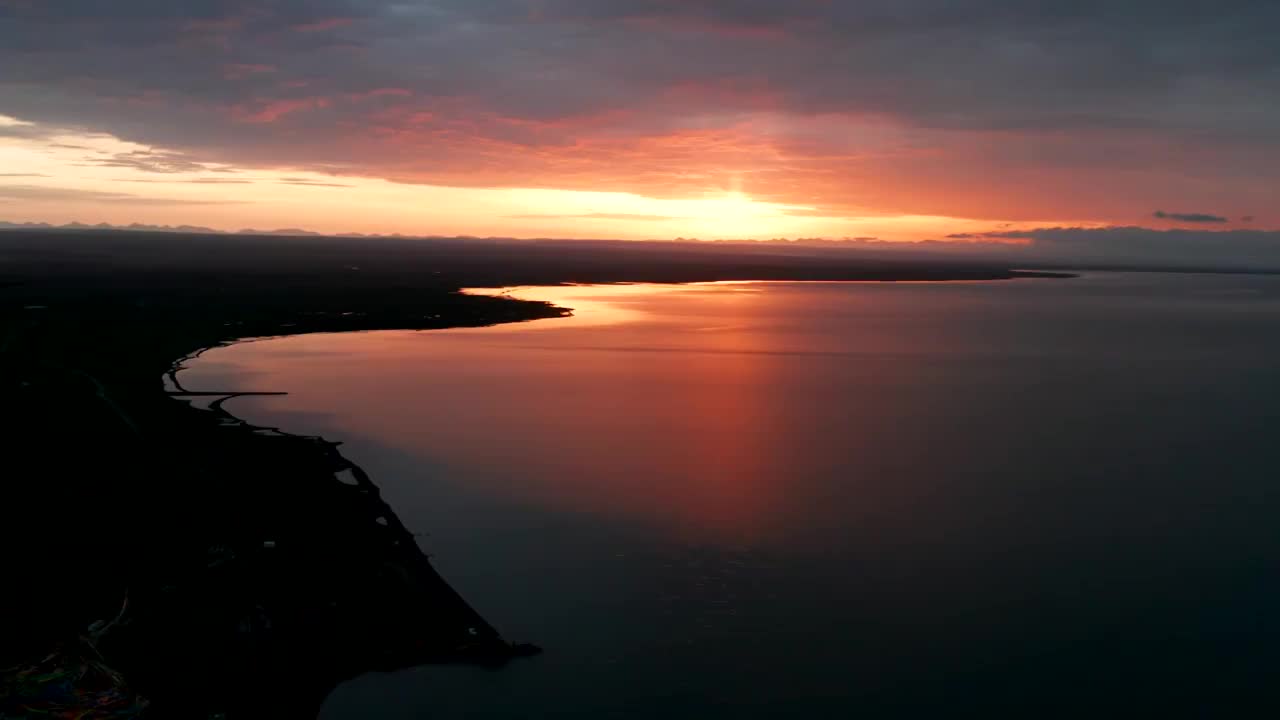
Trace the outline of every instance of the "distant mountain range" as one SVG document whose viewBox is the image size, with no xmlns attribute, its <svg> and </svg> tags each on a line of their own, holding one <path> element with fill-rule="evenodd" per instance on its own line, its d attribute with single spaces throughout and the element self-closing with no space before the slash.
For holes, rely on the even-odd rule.
<svg viewBox="0 0 1280 720">
<path fill-rule="evenodd" d="M 285 228 L 266 230 L 247 228 L 234 231 L 221 230 L 203 226 L 185 225 L 158 225 L 135 223 L 124 225 L 115 225 L 107 223 L 88 224 L 79 222 L 56 224 L 44 222 L 12 222 L 0 220 L 0 232 L 7 230 L 68 230 L 91 231 L 146 232 L 224 235 L 356 238 L 419 239 L 444 239 L 478 241 L 511 241 L 517 239 L 503 237 L 447 236 L 420 234 L 343 232 L 333 233 L 323 233 L 294 228 Z M 542 238 L 542 240 L 554 240 L 554 238 Z"/>
<path fill-rule="evenodd" d="M 120 231 L 216 234 L 270 235 L 291 236 L 320 236 L 320 233 L 294 228 L 287 228 L 271 230 L 243 229 L 233 233 L 203 226 L 185 225 L 155 225 L 136 223 L 125 225 L 114 225 L 106 223 L 90 224 L 74 222 L 59 225 L 42 222 L 17 223 L 0 220 L 0 230 L 10 229 L 89 230 L 116 230 Z"/>
<path fill-rule="evenodd" d="M 722 239 L 709 241 L 690 239 L 635 241 L 631 240 L 486 237 L 413 234 L 318 233 L 297 228 L 228 231 L 193 225 L 107 224 L 25 222 L 19 223 L 0 221 L 0 235 L 7 230 L 202 234 L 226 237 L 272 236 L 276 237 L 417 240 L 475 245 L 480 243 L 584 247 L 591 244 L 600 248 L 624 246 L 634 252 L 677 244 L 699 253 L 726 251 L 742 253 L 845 257 L 852 253 L 867 261 L 914 262 L 922 260 L 971 263 L 1026 269 L 1070 269 L 1223 272 L 1261 272 L 1280 275 L 1280 229 L 1162 229 L 1133 226 L 1031 228 L 974 233 L 952 233 L 945 239 L 928 239 L 915 242 L 884 241 L 874 237 L 841 238 L 776 238 L 769 240 Z"/>
</svg>

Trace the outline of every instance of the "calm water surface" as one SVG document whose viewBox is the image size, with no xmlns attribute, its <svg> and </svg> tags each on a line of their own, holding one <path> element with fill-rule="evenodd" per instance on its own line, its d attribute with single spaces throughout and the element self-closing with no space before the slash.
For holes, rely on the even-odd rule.
<svg viewBox="0 0 1280 720">
<path fill-rule="evenodd" d="M 303 336 L 242 344 L 209 352 L 182 374 L 188 389 L 286 390 L 288 397 L 236 399 L 227 406 L 246 420 L 345 441 L 345 453 L 366 468 L 452 584 L 510 638 L 544 644 L 547 654 L 498 671 L 431 667 L 356 679 L 331 696 L 325 718 L 588 717 L 826 716 L 933 717 L 978 713 L 1021 716 L 1146 714 L 1219 716 L 1272 703 L 1280 651 L 1280 278 L 1097 273 L 1077 280 L 939 284 L 758 284 L 528 288 L 513 293 L 574 308 L 578 316 L 482 329 Z"/>
</svg>

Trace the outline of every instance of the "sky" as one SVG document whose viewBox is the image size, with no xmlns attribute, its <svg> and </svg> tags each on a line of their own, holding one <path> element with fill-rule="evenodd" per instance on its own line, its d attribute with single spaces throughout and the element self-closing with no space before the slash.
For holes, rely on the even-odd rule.
<svg viewBox="0 0 1280 720">
<path fill-rule="evenodd" d="M 1280 242 L 1280 3 L 1267 0 L 452 0 L 0 0 L 0 220 L 19 221 L 191 224 L 221 229 L 298 227 L 314 231 L 568 238 L 876 238 L 887 241 L 1042 241 L 1054 232 L 1105 244 L 1123 229 L 1130 244 L 1229 248 Z"/>
</svg>

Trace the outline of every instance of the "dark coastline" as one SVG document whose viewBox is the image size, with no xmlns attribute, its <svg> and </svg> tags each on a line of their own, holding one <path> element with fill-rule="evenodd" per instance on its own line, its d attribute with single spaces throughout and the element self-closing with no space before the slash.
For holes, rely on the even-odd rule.
<svg viewBox="0 0 1280 720">
<path fill-rule="evenodd" d="M 682 282 L 728 280 L 986 280 L 1067 276 L 972 265 L 936 265 L 743 254 L 719 249 L 551 247 L 456 242 L 182 236 L 161 234 L 12 232 L 0 234 L 0 289 L 9 449 L 2 501 L 6 546 L 19 549 L 6 575 L 10 586 L 24 589 L 5 598 L 3 668 L 77 640 L 91 622 L 115 617 L 127 597 L 127 611 L 98 649 L 163 716 L 225 711 L 236 717 L 312 717 L 332 686 L 359 673 L 431 662 L 498 664 L 528 649 L 511 645 L 441 580 L 369 479 L 326 441 L 249 426 L 226 414 L 216 396 L 208 410 L 183 402 L 183 391 L 218 393 L 219 388 L 164 388 L 161 380 L 195 352 L 245 338 L 325 332 L 477 326 L 561 316 L 564 311 L 543 303 L 459 294 L 457 288 L 592 282 Z"/>
<path fill-rule="evenodd" d="M 416 303 L 394 295 L 399 310 L 376 307 L 392 298 L 345 296 L 363 315 L 332 313 L 282 321 L 273 308 L 250 320 L 220 320 L 247 310 L 238 303 L 193 326 L 148 303 L 130 308 L 109 301 L 110 293 L 95 293 L 59 313 L 61 303 L 43 294 L 23 296 L 17 311 L 29 316 L 18 349 L 10 342 L 3 358 L 11 419 L 9 464 L 4 493 L 6 547 L 19 548 L 5 575 L 24 594 L 5 597 L 3 668 L 44 656 L 55 644 L 72 645 L 92 622 L 114 617 L 128 599 L 123 621 L 97 647 L 150 703 L 157 717 L 224 710 L 234 717 L 313 717 L 332 686 L 357 674 L 435 661 L 498 665 L 529 649 L 511 646 L 440 578 L 370 479 L 326 441 L 246 425 L 224 412 L 219 397 L 205 410 L 161 388 L 164 359 L 250 336 L 375 329 L 471 326 L 557 316 L 561 312 L 541 304 L 427 292 Z M 165 328 L 184 328 L 174 338 Z"/>
</svg>

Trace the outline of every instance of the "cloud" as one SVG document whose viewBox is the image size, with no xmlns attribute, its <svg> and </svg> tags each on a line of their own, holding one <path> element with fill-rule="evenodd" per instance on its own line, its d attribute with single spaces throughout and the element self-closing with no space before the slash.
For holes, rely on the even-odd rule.
<svg viewBox="0 0 1280 720">
<path fill-rule="evenodd" d="M 353 187 L 349 184 L 331 182 L 315 181 L 303 179 L 283 179 L 278 182 L 281 184 L 300 186 L 325 187 L 332 187 L 336 188 Z"/>
<path fill-rule="evenodd" d="M 242 201 L 235 201 L 149 197 L 117 192 L 88 190 L 62 187 L 50 187 L 31 185 L 0 185 L 0 201 L 95 202 L 147 206 L 204 206 L 242 204 Z"/>
<path fill-rule="evenodd" d="M 181 153 L 146 150 L 136 150 L 127 152 L 115 153 L 104 159 L 90 159 L 90 164 L 106 167 L 128 168 L 153 173 L 181 173 L 205 171 L 211 169 L 208 164 L 197 162 Z"/>
<path fill-rule="evenodd" d="M 230 115 L 238 122 L 254 124 L 265 124 L 274 123 L 288 115 L 314 109 L 321 109 L 331 107 L 332 101 L 327 97 L 303 97 L 301 98 L 289 98 L 265 101 L 257 101 L 248 105 L 237 105 L 230 108 Z"/>
<path fill-rule="evenodd" d="M 228 80 L 238 80 L 252 75 L 264 73 L 275 73 L 278 69 L 275 65 L 248 63 L 231 63 L 224 66 L 223 77 Z"/>
<path fill-rule="evenodd" d="M 27 177 L 25 178 L 34 177 L 48 177 L 47 175 L 36 173 L 24 173 L 4 172 L 0 172 L 0 177 Z"/>
<path fill-rule="evenodd" d="M 520 214 L 504 216 L 510 219 L 543 220 L 588 219 L 635 221 L 662 221 L 681 220 L 685 218 L 652 214 L 610 213 L 587 213 L 583 214 Z"/>
<path fill-rule="evenodd" d="M 47 129 L 35 124 L 24 124 L 0 124 L 0 139 L 9 138 L 23 140 L 39 140 L 46 139 L 51 135 Z"/>
<path fill-rule="evenodd" d="M 949 239 L 972 239 L 977 238 L 982 236 L 972 233 L 953 233 L 951 234 L 947 234 L 945 237 Z"/>
<path fill-rule="evenodd" d="M 6 6 L 0 35 L 0 108 L 41 126 L 0 126 L 0 136 L 39 136 L 42 127 L 75 127 L 181 153 L 194 162 L 355 174 L 409 182 L 488 187 L 557 187 L 685 197 L 733 190 L 840 218 L 869 207 L 878 211 L 1035 221 L 1048 217 L 1119 221 L 1140 208 L 1205 201 L 1232 217 L 1275 204 L 1280 175 L 1280 57 L 1269 29 L 1280 23 L 1280 4 L 1258 0 L 1151 0 L 1012 3 L 1005 0 L 690 0 L 682 3 L 651 0 L 282 0 L 265 4 L 223 0 L 111 3 L 69 0 Z"/>
<path fill-rule="evenodd" d="M 1225 223 L 1229 222 L 1228 218 L 1222 216 L 1200 213 L 1167 213 L 1163 211 L 1155 211 L 1152 216 L 1158 219 L 1165 219 L 1188 223 Z"/>
<path fill-rule="evenodd" d="M 277 183 L 282 184 L 301 186 L 326 187 L 352 187 L 352 185 L 344 183 L 327 181 L 322 181 L 304 177 L 287 176 L 279 179 Z"/>
<path fill-rule="evenodd" d="M 120 178 L 115 181 L 120 182 L 145 183 L 162 184 L 175 183 L 205 185 L 230 185 L 253 184 L 253 180 L 230 178 L 204 178 L 182 179 L 173 178 L 157 179 L 133 178 Z"/>
<path fill-rule="evenodd" d="M 299 32 L 320 32 L 330 30 L 349 25 L 353 22 L 351 18 L 323 18 L 297 24 L 292 26 L 292 29 Z"/>
<path fill-rule="evenodd" d="M 792 217 L 802 217 L 831 218 L 835 215 L 839 215 L 839 212 L 835 212 L 831 209 L 799 208 L 790 208 L 782 211 L 783 214 Z"/>
</svg>

